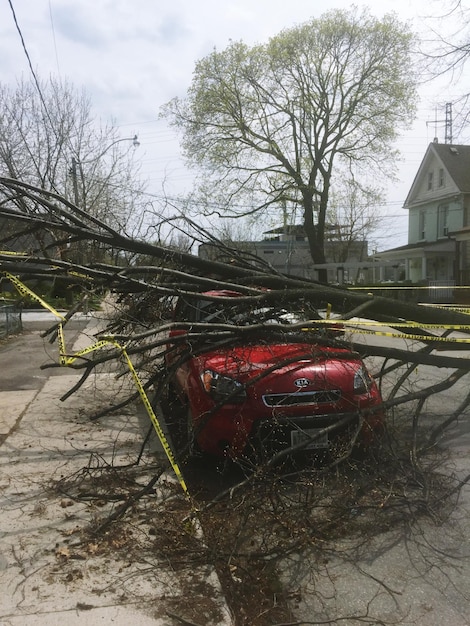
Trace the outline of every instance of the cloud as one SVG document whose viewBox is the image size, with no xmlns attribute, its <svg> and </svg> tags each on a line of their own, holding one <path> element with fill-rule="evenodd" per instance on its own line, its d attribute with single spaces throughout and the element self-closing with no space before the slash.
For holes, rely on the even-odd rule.
<svg viewBox="0 0 470 626">
<path fill-rule="evenodd" d="M 152 43 L 155 47 L 162 45 L 170 47 L 187 40 L 196 35 L 186 25 L 185 12 L 161 9 L 148 0 L 141 0 L 137 3 L 131 3 L 126 0 L 119 2 L 104 0 L 91 2 L 87 0 L 73 4 L 60 0 L 53 5 L 53 20 L 57 33 L 69 41 L 88 47 L 95 48 L 120 45 L 127 42 L 132 42 L 136 46 L 147 43 Z"/>
<path fill-rule="evenodd" d="M 175 45 L 179 42 L 187 40 L 190 36 L 191 32 L 185 25 L 181 18 L 174 14 L 163 16 L 157 32 L 157 38 L 160 42 L 170 46 Z"/>
<path fill-rule="evenodd" d="M 155 161 L 164 162 L 170 143 L 151 140 L 152 132 L 159 134 L 162 122 L 156 123 L 159 107 L 175 96 L 183 97 L 190 85 L 195 63 L 215 49 L 223 50 L 231 40 L 241 40 L 250 45 L 264 42 L 281 31 L 337 8 L 350 8 L 349 0 L 325 0 L 322 4 L 309 0 L 292 0 L 279 4 L 271 0 L 172 0 L 166 3 L 152 0 L 17 0 L 14 6 L 33 67 L 40 77 L 46 79 L 51 75 L 67 78 L 78 89 L 84 87 L 91 100 L 95 114 L 104 123 L 111 121 L 123 126 L 124 132 L 139 133 L 141 144 L 138 154 L 155 150 Z M 31 73 L 8 4 L 0 1 L 0 82 L 13 86 L 22 76 L 29 80 Z M 380 16 L 393 10 L 405 21 L 432 12 L 430 0 L 357 0 L 355 4 L 370 7 L 373 14 Z M 425 148 L 428 142 L 425 137 L 417 149 Z M 152 166 L 152 178 L 158 177 Z"/>
<path fill-rule="evenodd" d="M 60 5 L 55 8 L 53 12 L 53 23 L 57 34 L 62 36 L 67 40 L 94 48 L 100 47 L 106 43 L 106 29 L 102 28 L 100 22 L 87 11 L 86 5 L 73 4 L 69 3 L 66 5 Z"/>
</svg>

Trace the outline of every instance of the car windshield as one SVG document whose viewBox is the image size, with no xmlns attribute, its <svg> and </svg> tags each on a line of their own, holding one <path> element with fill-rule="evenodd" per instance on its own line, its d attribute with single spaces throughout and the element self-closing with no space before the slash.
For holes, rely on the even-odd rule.
<svg viewBox="0 0 470 626">
<path fill-rule="evenodd" d="M 273 307 L 262 307 L 248 308 L 246 304 L 242 305 L 231 305 L 223 306 L 219 303 L 208 301 L 200 301 L 198 305 L 199 315 L 199 321 L 203 322 L 218 323 L 241 325 L 256 324 L 293 324 L 309 318 L 303 310 L 287 310 L 283 308 Z"/>
</svg>

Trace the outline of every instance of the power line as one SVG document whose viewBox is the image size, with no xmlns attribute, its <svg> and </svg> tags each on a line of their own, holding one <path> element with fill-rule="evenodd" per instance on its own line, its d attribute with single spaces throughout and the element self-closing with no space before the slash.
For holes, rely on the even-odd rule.
<svg viewBox="0 0 470 626">
<path fill-rule="evenodd" d="M 16 27 L 21 40 L 22 46 L 26 57 L 28 61 L 29 67 L 32 75 L 43 106 L 47 116 L 51 122 L 51 120 L 47 108 L 45 100 L 42 93 L 40 85 L 32 64 L 25 42 L 24 38 L 17 19 L 14 7 L 13 8 L 12 0 L 8 0 Z"/>
<path fill-rule="evenodd" d="M 51 25 L 53 40 L 55 54 L 57 69 L 59 76 L 61 75 L 57 46 L 55 32 L 53 17 L 52 9 L 51 0 L 49 0 L 49 13 Z"/>
</svg>

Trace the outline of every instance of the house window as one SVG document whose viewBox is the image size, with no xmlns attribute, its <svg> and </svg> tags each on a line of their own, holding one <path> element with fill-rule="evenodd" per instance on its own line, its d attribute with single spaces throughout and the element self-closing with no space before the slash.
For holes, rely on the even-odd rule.
<svg viewBox="0 0 470 626">
<path fill-rule="evenodd" d="M 424 211 L 420 211 L 419 218 L 419 239 L 424 240 L 426 237 L 426 212 Z"/>
<path fill-rule="evenodd" d="M 428 173 L 428 183 L 427 188 L 430 192 L 433 188 L 433 172 L 431 171 L 429 172 Z"/>
<path fill-rule="evenodd" d="M 449 209 L 448 205 L 441 205 L 438 209 L 438 237 L 444 237 L 448 235 L 448 219 Z"/>
<path fill-rule="evenodd" d="M 441 188 L 445 186 L 445 177 L 444 170 L 445 169 L 441 168 L 439 170 L 439 177 L 438 184 L 439 188 Z"/>
</svg>

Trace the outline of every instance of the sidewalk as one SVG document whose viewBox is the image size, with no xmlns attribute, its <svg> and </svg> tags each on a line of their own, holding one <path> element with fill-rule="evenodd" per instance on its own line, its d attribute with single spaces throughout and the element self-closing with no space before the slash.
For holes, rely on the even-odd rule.
<svg viewBox="0 0 470 626">
<path fill-rule="evenodd" d="M 175 482 L 163 454 L 157 456 L 147 448 L 137 469 L 119 472 L 119 466 L 132 463 L 138 455 L 150 424 L 140 405 L 126 407 L 122 412 L 94 421 L 89 420 L 89 409 L 109 406 L 124 392 L 122 380 L 107 371 L 91 377 L 81 389 L 63 403 L 59 398 L 79 381 L 80 375 L 72 370 L 31 370 L 26 353 L 22 358 L 26 383 L 16 389 L 0 390 L 0 626 L 104 624 L 146 626 L 174 626 L 184 619 L 192 623 L 217 626 L 230 624 L 229 613 L 215 571 L 194 561 L 187 563 L 183 552 L 176 553 L 171 547 L 176 538 L 189 543 L 188 557 L 193 559 L 200 549 L 198 536 L 188 537 L 167 513 L 183 511 L 187 505 L 179 485 Z M 123 501 L 111 502 L 105 496 L 125 492 L 125 481 L 133 477 L 137 486 L 144 487 L 160 467 L 165 469 L 153 490 L 126 514 L 124 523 L 115 524 L 94 539 L 84 532 L 92 523 L 99 524 Z M 93 320 L 73 339 L 73 352 L 92 343 Z M 12 342 L 18 342 L 18 352 L 25 343 L 13 338 L 8 341 L 9 353 L 1 345 L 2 371 L 8 372 Z M 31 347 L 41 342 L 38 330 L 29 330 Z M 87 497 L 87 493 L 102 488 L 103 500 Z M 55 348 L 48 346 L 44 351 L 52 353 Z"/>
</svg>

